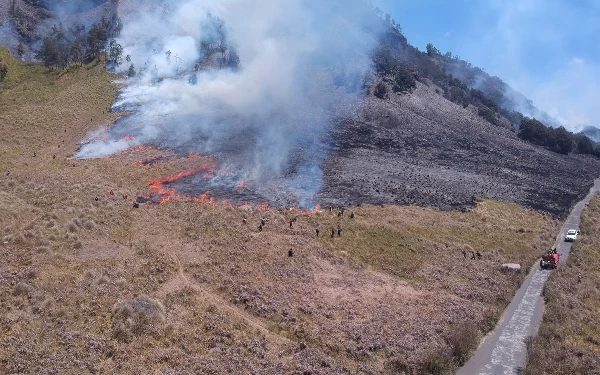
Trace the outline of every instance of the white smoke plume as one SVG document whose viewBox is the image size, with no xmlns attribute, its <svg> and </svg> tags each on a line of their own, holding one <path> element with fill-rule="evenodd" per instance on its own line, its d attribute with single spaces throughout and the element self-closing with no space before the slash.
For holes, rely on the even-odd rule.
<svg viewBox="0 0 600 375">
<path fill-rule="evenodd" d="M 136 142 L 188 153 L 215 154 L 221 169 L 230 171 L 237 179 L 247 181 L 261 194 L 270 198 L 283 192 L 301 205 L 314 204 L 309 200 L 321 188 L 322 174 L 319 165 L 326 156 L 327 135 L 335 122 L 351 112 L 362 94 L 360 85 L 372 69 L 370 55 L 375 45 L 381 23 L 365 1 L 267 0 L 181 0 L 164 5 L 157 3 L 145 10 L 122 16 L 124 27 L 117 41 L 123 46 L 123 56 L 130 55 L 131 62 L 124 62 L 117 69 L 124 74 L 132 63 L 138 74 L 127 81 L 114 108 L 132 111 L 132 115 L 122 118 L 110 131 L 111 140 L 134 134 Z M 202 45 L 219 31 L 214 28 L 216 17 L 224 22 L 229 48 L 205 55 Z M 85 144 L 77 155 L 82 158 L 103 156 L 117 151 L 113 142 L 99 141 Z M 224 67 L 238 52 L 239 68 Z"/>
</svg>

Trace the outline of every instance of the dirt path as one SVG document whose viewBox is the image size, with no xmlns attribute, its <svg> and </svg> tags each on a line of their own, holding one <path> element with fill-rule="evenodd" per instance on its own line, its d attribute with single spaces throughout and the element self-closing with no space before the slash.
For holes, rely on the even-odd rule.
<svg viewBox="0 0 600 375">
<path fill-rule="evenodd" d="M 519 374 L 526 361 L 526 346 L 525 342 L 527 337 L 536 335 L 539 324 L 543 316 L 543 299 L 541 293 L 551 270 L 542 270 L 536 267 L 530 273 L 512 301 L 504 312 L 498 325 L 484 340 L 475 354 L 456 374 L 461 375 L 469 375 L 478 374 L 482 375 Z M 561 255 L 561 265 L 565 262 L 570 252 L 572 244 L 562 241 L 563 235 L 568 229 L 577 229 L 579 224 L 582 211 L 596 193 L 600 192 L 600 179 L 597 179 L 587 196 L 574 207 L 562 228 L 557 238 L 556 248 Z"/>
</svg>

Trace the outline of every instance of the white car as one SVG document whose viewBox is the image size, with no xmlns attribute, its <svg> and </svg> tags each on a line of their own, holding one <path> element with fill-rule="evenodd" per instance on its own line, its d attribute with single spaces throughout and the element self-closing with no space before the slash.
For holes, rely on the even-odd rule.
<svg viewBox="0 0 600 375">
<path fill-rule="evenodd" d="M 578 234 L 580 233 L 579 230 L 571 229 L 569 230 L 568 230 L 565 236 L 565 241 L 568 242 L 574 242 Z"/>
</svg>

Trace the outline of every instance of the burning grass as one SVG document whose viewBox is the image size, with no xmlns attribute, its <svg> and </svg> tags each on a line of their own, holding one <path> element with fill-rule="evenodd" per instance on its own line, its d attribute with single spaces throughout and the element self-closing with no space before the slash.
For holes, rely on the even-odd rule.
<svg viewBox="0 0 600 375">
<path fill-rule="evenodd" d="M 567 263 L 552 273 L 544 290 L 546 305 L 543 319 L 537 336 L 530 345 L 529 355 L 525 374 L 597 374 L 600 367 L 600 328 L 598 324 L 600 317 L 600 292 L 598 286 L 600 279 L 600 198 L 596 197 L 583 212 L 580 228 L 582 234 L 574 244 Z M 582 276 L 581 283 L 577 277 Z"/>
</svg>

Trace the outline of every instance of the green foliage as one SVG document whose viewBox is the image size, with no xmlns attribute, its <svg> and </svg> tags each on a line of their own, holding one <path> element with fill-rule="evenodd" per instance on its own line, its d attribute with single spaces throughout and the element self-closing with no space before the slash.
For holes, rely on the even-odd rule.
<svg viewBox="0 0 600 375">
<path fill-rule="evenodd" d="M 401 66 L 397 68 L 394 77 L 394 84 L 393 91 L 402 93 L 409 92 L 415 88 L 416 88 L 416 81 L 412 72 L 406 67 Z"/>
<path fill-rule="evenodd" d="M 114 34 L 116 18 L 112 23 L 103 18 L 101 22 L 93 25 L 87 34 L 85 32 L 85 25 L 77 23 L 71 26 L 68 31 L 64 29 L 63 25 L 60 23 L 53 26 L 49 35 L 43 38 L 43 42 L 39 50 L 35 54 L 36 58 L 43 61 L 44 65 L 49 68 L 64 68 L 73 63 L 78 63 L 83 65 L 84 61 L 90 61 L 97 57 L 99 59 L 102 52 L 105 52 L 107 42 L 110 35 Z M 122 59 L 122 47 L 112 39 L 109 51 L 109 56 L 117 65 L 121 63 Z"/>
<path fill-rule="evenodd" d="M 428 43 L 426 46 L 426 52 L 428 56 L 433 57 L 431 56 L 441 55 L 441 53 L 432 43 Z"/>
<path fill-rule="evenodd" d="M 47 68 L 56 67 L 58 66 L 59 58 L 58 48 L 57 43 L 55 39 L 50 37 L 46 37 L 43 41 L 41 48 L 36 52 L 35 57 L 38 59 L 43 61 L 43 63 Z"/>
<path fill-rule="evenodd" d="M 478 115 L 494 125 L 498 125 L 498 121 L 494 112 L 490 109 L 484 106 L 478 108 Z"/>
<path fill-rule="evenodd" d="M 490 109 L 495 112 L 499 112 L 500 108 L 497 103 L 486 95 L 486 94 L 479 90 L 475 89 L 471 89 L 470 93 L 471 95 L 471 102 L 475 105 L 479 107 L 482 105 Z"/>
<path fill-rule="evenodd" d="M 574 141 L 576 142 L 577 148 L 577 152 L 583 154 L 593 154 L 594 152 L 594 145 L 590 138 L 585 135 L 581 133 L 578 133 L 573 136 Z"/>
<path fill-rule="evenodd" d="M 395 71 L 398 65 L 398 59 L 394 56 L 391 48 L 387 47 L 379 46 L 375 52 L 374 58 L 374 62 L 377 73 L 386 75 L 391 74 Z"/>
<path fill-rule="evenodd" d="M 118 43 L 117 43 L 115 39 L 112 39 L 109 45 L 109 57 L 117 66 L 121 64 L 123 59 L 122 56 L 123 51 L 123 47 Z"/>
<path fill-rule="evenodd" d="M 100 58 L 101 53 L 104 49 L 108 40 L 109 36 L 109 28 L 110 24 L 104 19 L 100 23 L 94 24 L 89 30 L 87 39 L 88 45 L 88 53 L 91 59 L 96 58 Z"/>
<path fill-rule="evenodd" d="M 576 135 L 562 127 L 554 128 L 546 126 L 538 120 L 525 117 L 521 123 L 518 135 L 521 139 L 546 148 L 552 151 L 563 154 L 568 154 L 575 151 L 581 154 L 588 154 L 600 156 L 598 147 L 594 148 L 594 144 L 588 137 L 581 133 Z"/>
</svg>

